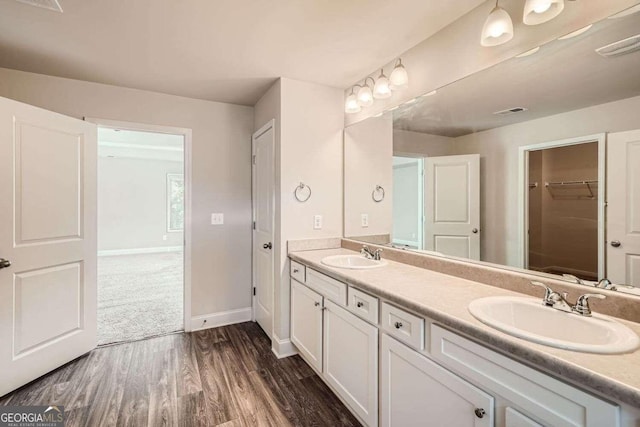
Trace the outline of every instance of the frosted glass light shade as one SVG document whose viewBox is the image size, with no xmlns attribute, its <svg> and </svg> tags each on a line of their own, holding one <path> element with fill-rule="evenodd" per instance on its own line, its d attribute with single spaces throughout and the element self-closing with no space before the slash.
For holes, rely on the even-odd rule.
<svg viewBox="0 0 640 427">
<path fill-rule="evenodd" d="M 403 65 L 399 59 L 397 66 L 396 65 L 389 78 L 390 84 L 390 88 L 394 90 L 404 89 L 408 87 L 408 73 Z"/>
<path fill-rule="evenodd" d="M 513 38 L 513 23 L 509 14 L 503 9 L 498 6 L 496 6 L 492 11 L 485 22 L 481 36 L 481 45 L 487 47 L 495 46 L 503 44 L 509 41 Z"/>
<path fill-rule="evenodd" d="M 385 76 L 382 71 L 375 83 L 373 91 L 373 97 L 377 99 L 385 99 L 391 97 L 392 94 L 391 91 L 389 79 Z"/>
<path fill-rule="evenodd" d="M 536 25 L 544 23 L 558 16 L 564 10 L 564 0 L 527 0 L 525 4 L 523 15 L 523 22 L 527 25 Z"/>
<path fill-rule="evenodd" d="M 372 105 L 374 101 L 373 96 L 372 90 L 369 86 L 365 84 L 365 85 L 361 87 L 358 91 L 357 96 L 357 101 L 361 107 L 368 107 Z"/>
<path fill-rule="evenodd" d="M 352 92 L 346 99 L 345 104 L 345 112 L 348 113 L 356 113 L 361 111 L 361 107 L 358 102 L 356 95 Z"/>
</svg>

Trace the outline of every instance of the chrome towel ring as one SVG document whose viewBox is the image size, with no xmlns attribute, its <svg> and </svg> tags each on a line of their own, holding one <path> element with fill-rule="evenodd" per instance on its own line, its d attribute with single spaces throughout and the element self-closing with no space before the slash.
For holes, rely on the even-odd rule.
<svg viewBox="0 0 640 427">
<path fill-rule="evenodd" d="M 377 184 L 375 188 L 372 192 L 372 198 L 374 202 L 378 203 L 383 201 L 385 197 L 385 191 L 383 187 Z"/>
<path fill-rule="evenodd" d="M 311 187 L 310 187 L 302 182 L 300 182 L 300 183 L 296 188 L 294 191 L 294 195 L 296 199 L 300 202 L 304 202 L 308 201 L 311 196 L 312 192 Z"/>
</svg>

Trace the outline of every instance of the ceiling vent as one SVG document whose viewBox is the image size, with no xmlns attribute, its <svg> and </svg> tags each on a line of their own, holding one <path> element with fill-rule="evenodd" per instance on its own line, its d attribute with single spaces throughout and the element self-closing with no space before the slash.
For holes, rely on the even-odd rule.
<svg viewBox="0 0 640 427">
<path fill-rule="evenodd" d="M 600 55 L 607 58 L 620 56 L 624 55 L 640 50 L 640 34 L 621 40 L 599 48 L 595 50 Z"/>
<path fill-rule="evenodd" d="M 495 112 L 492 114 L 497 115 L 504 116 L 523 112 L 527 111 L 527 108 L 521 107 L 516 107 L 508 109 L 507 109 Z"/>
<path fill-rule="evenodd" d="M 33 6 L 50 10 L 62 13 L 63 10 L 58 0 L 17 0 L 15 1 Z"/>
</svg>

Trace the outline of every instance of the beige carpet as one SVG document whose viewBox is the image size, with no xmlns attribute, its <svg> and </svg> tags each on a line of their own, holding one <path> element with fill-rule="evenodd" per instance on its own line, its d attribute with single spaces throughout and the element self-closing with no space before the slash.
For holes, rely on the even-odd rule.
<svg viewBox="0 0 640 427">
<path fill-rule="evenodd" d="M 98 257 L 98 344 L 103 345 L 116 342 L 129 341 L 183 330 L 183 252 L 165 252 L 165 253 L 107 256 Z"/>
</svg>

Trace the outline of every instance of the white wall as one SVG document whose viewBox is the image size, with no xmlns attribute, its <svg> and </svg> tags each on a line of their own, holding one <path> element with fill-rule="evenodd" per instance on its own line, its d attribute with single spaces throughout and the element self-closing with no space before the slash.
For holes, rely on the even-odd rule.
<svg viewBox="0 0 640 427">
<path fill-rule="evenodd" d="M 98 251 L 105 251 L 171 247 L 183 246 L 183 231 L 167 231 L 167 174 L 183 174 L 183 162 L 153 159 L 99 156 L 98 161 Z"/>
<path fill-rule="evenodd" d="M 345 124 L 349 125 L 407 101 L 499 63 L 507 59 L 616 13 L 637 3 L 637 0 L 589 0 L 577 2 L 568 1 L 562 14 L 544 25 L 530 26 L 522 24 L 522 13 L 525 0 L 502 0 L 499 5 L 510 13 L 514 24 L 514 37 L 510 42 L 500 46 L 488 48 L 480 46 L 480 35 L 485 20 L 495 5 L 495 0 L 487 0 L 484 4 L 478 7 L 416 46 L 399 55 L 403 60 L 409 75 L 409 86 L 406 90 L 395 92 L 390 99 L 376 101 L 372 107 L 366 108 L 359 113 L 345 115 Z M 383 65 L 388 77 L 393 67 L 393 63 Z M 372 71 L 371 76 L 375 79 L 379 74 L 380 67 Z M 348 96 L 350 89 L 345 87 L 344 97 Z M 367 76 L 362 76 L 361 82 Z"/>
<path fill-rule="evenodd" d="M 187 98 L 125 88 L 4 69 L 0 69 L 0 95 L 78 118 L 91 117 L 159 125 L 189 128 L 193 130 L 192 203 L 192 312 L 194 316 L 250 307 L 251 302 L 251 255 L 250 248 L 251 202 L 250 141 L 253 124 L 253 108 Z M 225 226 L 210 226 L 210 215 L 214 212 L 225 212 Z"/>
<path fill-rule="evenodd" d="M 459 137 L 455 141 L 457 154 L 466 154 L 477 153 L 481 155 L 481 227 L 483 231 L 481 239 L 481 260 L 500 264 L 517 265 L 520 241 L 518 233 L 518 150 L 520 146 L 571 138 L 606 132 L 616 132 L 640 128 L 640 97 L 634 97 L 543 118 Z"/>
<path fill-rule="evenodd" d="M 276 134 L 276 235 L 274 251 L 276 268 L 275 281 L 274 333 L 276 339 L 287 340 L 289 336 L 290 310 L 289 306 L 290 284 L 286 242 L 290 240 L 312 238 L 334 237 L 342 235 L 342 133 L 343 123 L 342 100 L 342 89 L 335 88 L 283 78 L 273 85 L 255 106 L 254 131 L 271 119 L 275 119 Z M 294 198 L 293 191 L 301 181 L 312 187 L 312 197 L 305 203 L 300 203 Z M 313 215 L 323 215 L 323 227 L 319 230 L 313 230 Z"/>
<path fill-rule="evenodd" d="M 344 132 L 344 145 L 345 167 L 344 176 L 345 198 L 344 233 L 345 237 L 390 235 L 393 223 L 392 219 L 393 199 L 393 174 L 392 167 L 393 145 L 393 124 L 391 115 L 384 115 L 347 127 Z M 380 202 L 375 202 L 371 196 L 377 184 L 383 186 L 385 193 L 385 198 Z M 368 227 L 363 227 L 361 221 L 361 214 L 368 214 Z"/>
</svg>

